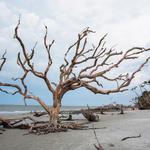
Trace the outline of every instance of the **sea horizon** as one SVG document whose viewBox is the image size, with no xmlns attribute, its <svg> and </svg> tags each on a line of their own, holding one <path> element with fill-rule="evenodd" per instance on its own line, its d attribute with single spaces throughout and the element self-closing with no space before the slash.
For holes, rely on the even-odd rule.
<svg viewBox="0 0 150 150">
<path fill-rule="evenodd" d="M 18 105 L 12 104 L 0 104 L 0 115 L 3 114 L 20 114 L 33 112 L 38 111 L 36 112 L 40 111 L 41 112 L 45 110 L 41 107 L 43 106 L 37 105 L 20 105 L 16 104 Z M 61 110 L 75 110 L 87 108 L 87 106 L 63 106 L 62 105 Z M 89 106 L 92 107 L 94 106 Z M 51 107 L 50 105 L 49 107 Z"/>
</svg>

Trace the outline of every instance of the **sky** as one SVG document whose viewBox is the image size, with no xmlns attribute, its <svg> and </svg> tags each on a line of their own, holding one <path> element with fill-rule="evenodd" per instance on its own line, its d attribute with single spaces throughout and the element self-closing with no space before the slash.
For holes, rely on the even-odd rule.
<svg viewBox="0 0 150 150">
<path fill-rule="evenodd" d="M 49 41 L 56 40 L 52 50 L 53 65 L 49 74 L 50 81 L 57 81 L 59 73 L 58 70 L 63 61 L 63 57 L 68 47 L 76 40 L 77 36 L 84 28 L 88 27 L 97 32 L 91 36 L 91 43 L 89 44 L 95 43 L 106 33 L 108 33 L 107 40 L 107 47 L 115 46 L 115 49 L 124 51 L 134 46 L 150 47 L 150 1 L 148 0 L 95 0 L 78 0 L 74 1 L 68 0 L 54 0 L 56 1 L 48 0 L 0 0 L 0 57 L 7 48 L 7 61 L 3 69 L 0 73 L 0 81 L 11 82 L 11 77 L 18 77 L 22 73 L 16 63 L 16 58 L 17 54 L 21 49 L 17 41 L 13 38 L 14 34 L 14 29 L 17 23 L 19 14 L 21 17 L 21 25 L 19 30 L 19 34 L 22 38 L 26 46 L 29 50 L 33 47 L 36 41 L 38 42 L 37 46 L 35 63 L 38 69 L 42 70 L 47 62 L 43 45 L 44 25 L 47 25 L 48 29 L 48 37 Z M 102 105 L 112 103 L 114 102 L 126 104 L 131 104 L 131 100 L 135 95 L 130 90 L 122 93 L 106 95 L 95 95 L 84 88 L 69 92 L 63 97 L 62 105 L 86 105 L 88 104 L 92 106 L 97 105 Z M 43 82 L 32 76 L 29 76 L 26 81 L 30 91 L 44 100 L 46 104 L 52 104 L 52 95 L 47 90 Z M 132 82 L 128 89 L 130 89 L 134 86 L 139 84 L 146 80 L 149 80 L 150 69 L 150 63 L 148 63 Z M 4 93 L 0 93 L 0 104 L 24 104 L 21 96 L 19 95 L 12 96 Z M 128 62 L 121 70 L 130 72 L 130 68 L 134 68 L 141 64 L 149 54 L 142 55 L 138 61 L 133 63 Z M 33 100 L 28 100 L 27 104 L 38 104 Z M 110 88 L 109 84 L 107 84 L 107 88 Z M 119 73 L 119 70 L 114 73 Z"/>
</svg>

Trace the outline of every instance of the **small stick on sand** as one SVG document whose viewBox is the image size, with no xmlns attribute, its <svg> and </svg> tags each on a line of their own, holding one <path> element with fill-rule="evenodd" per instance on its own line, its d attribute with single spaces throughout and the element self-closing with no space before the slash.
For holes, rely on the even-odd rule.
<svg viewBox="0 0 150 150">
<path fill-rule="evenodd" d="M 97 141 L 98 147 L 95 143 L 94 146 L 97 150 L 104 150 L 100 143 L 96 134 L 95 128 L 94 127 L 94 123 L 93 125 L 93 129 L 95 137 Z"/>
<path fill-rule="evenodd" d="M 141 137 L 141 134 L 137 135 L 139 136 L 132 136 L 126 137 L 121 139 L 121 141 L 124 141 L 130 138 L 137 138 Z"/>
</svg>

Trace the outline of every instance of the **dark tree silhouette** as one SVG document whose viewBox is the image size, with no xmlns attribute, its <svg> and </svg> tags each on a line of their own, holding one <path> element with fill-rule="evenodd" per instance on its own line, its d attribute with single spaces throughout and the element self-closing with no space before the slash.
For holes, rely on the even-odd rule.
<svg viewBox="0 0 150 150">
<path fill-rule="evenodd" d="M 0 65 L 0 71 L 1 71 L 3 66 L 6 61 L 5 54 L 6 56 L 6 52 L 5 50 L 4 54 L 3 54 L 1 59 L 2 61 Z"/>
<path fill-rule="evenodd" d="M 150 91 L 148 90 L 147 90 L 146 86 L 149 87 L 150 85 L 150 80 L 146 81 L 145 81 L 141 84 L 132 88 L 131 90 L 136 94 L 136 96 L 133 100 L 134 103 L 136 107 L 138 107 L 140 109 L 150 109 Z M 140 90 L 140 93 L 137 91 Z"/>
<path fill-rule="evenodd" d="M 71 90 L 75 90 L 79 88 L 83 87 L 96 94 L 107 94 L 121 92 L 126 91 L 125 87 L 127 87 L 138 72 L 142 69 L 145 64 L 149 61 L 150 57 L 149 57 L 136 69 L 132 72 L 121 74 L 116 75 L 113 79 L 108 76 L 112 71 L 114 69 L 120 67 L 121 64 L 127 60 L 131 60 L 138 59 L 140 55 L 145 52 L 150 50 L 150 48 L 147 49 L 143 47 L 134 47 L 123 52 L 118 52 L 113 49 L 106 48 L 105 43 L 105 37 L 108 35 L 104 35 L 99 41 L 98 44 L 90 49 L 87 48 L 88 44 L 87 43 L 87 38 L 90 33 L 94 33 L 95 32 L 89 29 L 91 28 L 87 28 L 79 34 L 77 39 L 68 49 L 64 56 L 64 63 L 60 67 L 60 72 L 59 81 L 57 84 L 52 82 L 48 77 L 48 73 L 53 63 L 51 55 L 51 48 L 55 42 L 48 43 L 47 37 L 48 33 L 47 25 L 45 28 L 44 44 L 47 54 L 48 58 L 48 62 L 47 66 L 43 72 L 37 71 L 33 64 L 33 58 L 35 50 L 36 44 L 33 48 L 31 53 L 28 52 L 26 47 L 22 39 L 18 33 L 18 29 L 20 25 L 20 18 L 15 29 L 15 39 L 19 42 L 22 52 L 19 52 L 17 58 L 17 63 L 23 71 L 24 73 L 22 77 L 16 79 L 20 80 L 22 87 L 18 84 L 14 83 L 14 84 L 0 81 L 1 92 L 9 93 L 2 87 L 9 87 L 17 90 L 12 93 L 13 95 L 17 93 L 21 94 L 25 99 L 32 99 L 38 102 L 45 110 L 48 114 L 50 118 L 50 124 L 58 124 L 58 115 L 60 111 L 61 106 L 62 98 L 64 94 Z M 53 105 L 50 109 L 39 96 L 33 95 L 28 89 L 25 80 L 29 73 L 31 73 L 38 78 L 44 81 L 46 85 L 48 90 L 52 93 L 53 97 Z M 102 83 L 100 83 L 99 79 L 107 80 L 117 86 L 112 89 L 104 89 Z M 2 58 L 1 70 L 6 60 L 4 54 Z M 71 58 L 69 54 L 71 50 L 74 50 L 74 53 Z M 109 63 L 117 56 L 117 61 L 113 63 Z M 81 66 L 79 72 L 74 69 L 80 65 Z"/>
</svg>

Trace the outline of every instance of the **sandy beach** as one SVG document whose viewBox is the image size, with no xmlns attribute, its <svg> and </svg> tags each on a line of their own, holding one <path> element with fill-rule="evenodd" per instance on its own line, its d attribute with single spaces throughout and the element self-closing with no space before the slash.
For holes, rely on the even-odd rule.
<svg viewBox="0 0 150 150">
<path fill-rule="evenodd" d="M 105 115 L 100 115 L 100 122 L 90 123 L 89 126 L 93 126 L 97 128 L 102 128 L 100 129 L 96 129 L 96 133 L 99 140 L 104 150 L 130 150 L 128 149 L 137 150 L 150 150 L 150 132 L 149 128 L 150 122 L 150 110 L 136 110 L 134 111 L 126 111 L 124 115 L 120 115 L 116 112 L 110 112 Z M 93 130 L 69 130 L 68 132 L 54 133 L 39 136 L 35 135 L 22 135 L 28 132 L 25 130 L 12 129 L 8 129 L 1 134 L 0 135 L 0 149 L 3 150 L 95 150 L 93 144 L 96 144 L 96 141 Z M 136 136 L 138 135 L 141 134 L 141 137 L 137 138 L 131 138 L 124 141 L 121 141 L 122 138 L 130 136 Z M 84 119 L 81 115 L 77 115 L 73 118 L 77 118 Z"/>
</svg>

